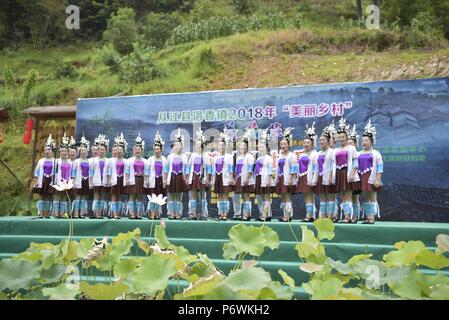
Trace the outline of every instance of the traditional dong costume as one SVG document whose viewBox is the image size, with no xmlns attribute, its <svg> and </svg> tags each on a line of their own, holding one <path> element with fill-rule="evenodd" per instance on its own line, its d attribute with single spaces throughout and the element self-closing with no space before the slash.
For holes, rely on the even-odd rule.
<svg viewBox="0 0 449 320">
<path fill-rule="evenodd" d="M 353 191 L 353 202 L 352 200 L 353 215 L 357 217 L 357 220 L 361 219 L 360 218 L 360 214 L 361 210 L 360 209 L 360 205 L 359 196 L 362 191 L 363 190 L 359 189 Z M 359 137 L 356 130 L 356 126 L 354 123 L 351 131 L 350 131 L 348 139 L 353 141 L 356 149 L 357 149 Z M 357 152 L 357 159 L 359 156 L 359 152 Z"/>
<path fill-rule="evenodd" d="M 329 147 L 325 150 L 320 150 L 317 155 L 317 162 L 314 171 L 312 185 L 315 185 L 315 192 L 317 195 L 326 194 L 336 194 L 335 181 L 335 173 L 336 169 L 335 154 L 335 150 Z M 337 213 L 336 201 L 324 201 L 320 196 L 320 216 L 335 216 Z M 326 137 L 329 142 L 333 135 L 333 126 L 328 126 L 323 131 L 322 136 Z"/>
<path fill-rule="evenodd" d="M 107 195 L 110 191 L 107 185 L 108 181 L 107 180 L 107 163 L 108 159 L 105 157 L 101 157 L 97 155 L 97 156 L 91 159 L 90 166 L 90 171 L 89 175 L 92 182 L 94 192 L 100 194 L 100 198 L 94 199 L 92 205 L 92 209 L 95 213 L 100 212 L 101 216 L 107 213 Z M 109 139 L 106 139 L 105 135 L 100 134 L 94 141 L 94 145 L 98 148 L 102 146 L 108 149 L 109 143 Z"/>
<path fill-rule="evenodd" d="M 234 172 L 234 167 L 233 156 L 225 151 L 224 155 L 217 152 L 213 158 L 212 165 L 212 179 L 211 183 L 213 187 L 214 192 L 220 195 L 223 194 L 228 194 L 233 191 L 232 179 L 232 175 Z M 230 209 L 230 203 L 229 199 L 225 200 L 217 200 L 218 216 L 226 220 Z M 227 134 L 227 129 L 225 128 L 220 134 L 219 141 L 224 143 L 226 147 L 229 141 L 229 137 Z"/>
<path fill-rule="evenodd" d="M 285 156 L 282 152 L 279 152 L 277 162 L 276 181 L 277 193 L 278 195 L 287 194 L 294 194 L 296 190 L 298 167 L 297 157 L 294 153 L 289 151 Z M 280 207 L 283 212 L 284 219 L 285 218 L 291 219 L 293 215 L 292 203 L 290 201 L 286 202 L 281 202 Z M 292 132 L 293 128 L 285 128 L 283 139 L 287 140 L 290 146 L 293 138 Z"/>
<path fill-rule="evenodd" d="M 166 176 L 164 173 L 164 168 L 167 164 L 167 158 L 161 155 L 158 159 L 156 156 L 152 156 L 148 159 L 149 173 L 149 185 L 147 190 L 147 194 L 151 195 L 155 194 L 157 196 L 161 195 L 164 196 L 166 192 L 164 186 L 166 183 Z M 162 206 L 156 203 L 148 202 L 148 212 L 157 212 L 157 216 L 154 218 L 160 218 L 162 211 Z M 161 151 L 163 150 L 165 143 L 162 139 L 158 131 L 155 136 L 154 141 L 154 147 L 160 147 Z"/>
<path fill-rule="evenodd" d="M 297 193 L 309 193 L 313 192 L 313 177 L 314 173 L 317 163 L 318 154 L 314 147 L 317 137 L 315 133 L 314 122 L 311 127 L 306 126 L 305 134 L 304 139 L 309 139 L 312 143 L 312 150 L 309 152 L 304 152 L 299 156 L 298 161 L 298 179 L 296 189 Z M 310 203 L 305 203 L 306 211 L 306 219 L 316 219 L 316 210 L 315 203 L 314 201 Z"/>
<path fill-rule="evenodd" d="M 245 154 L 241 154 L 237 157 L 236 164 L 235 173 L 236 177 L 235 188 L 235 193 L 240 194 L 249 194 L 254 192 L 254 188 L 255 180 L 253 172 L 254 168 L 255 160 L 253 155 L 249 151 Z M 242 206 L 242 210 L 243 218 L 247 220 L 250 219 L 252 210 L 252 205 L 251 201 L 244 201 Z M 242 138 L 242 142 L 249 146 L 250 136 L 250 130 L 247 130 Z"/>
<path fill-rule="evenodd" d="M 358 168 L 361 179 L 361 184 L 362 192 L 380 192 L 382 187 L 375 187 L 374 185 L 377 174 L 383 174 L 383 162 L 381 153 L 372 148 L 366 151 L 364 150 L 360 152 L 358 160 L 359 166 Z M 376 215 L 380 217 L 380 210 L 377 201 L 368 202 L 366 200 L 362 205 L 364 215 L 371 219 Z M 369 121 L 364 130 L 363 136 L 371 138 L 374 146 L 376 139 L 376 130 L 369 119 Z"/>
<path fill-rule="evenodd" d="M 343 147 L 339 147 L 335 149 L 336 167 L 336 189 L 338 193 L 343 192 L 350 191 L 352 192 L 360 189 L 360 180 L 358 175 L 356 172 L 352 182 L 349 182 L 349 178 L 354 168 L 358 169 L 357 152 L 354 146 L 348 144 Z M 350 202 L 341 203 L 341 214 L 347 216 L 349 215 L 352 220 L 353 214 L 352 201 Z M 341 118 L 338 125 L 337 133 L 345 133 L 349 139 L 349 129 L 344 118 Z"/>
<path fill-rule="evenodd" d="M 36 166 L 34 171 L 34 175 L 36 182 L 33 188 L 32 192 L 38 194 L 39 194 L 39 199 L 37 202 L 37 208 L 39 216 L 47 216 L 51 210 L 52 201 L 51 200 L 52 192 L 52 187 L 54 174 L 54 170 L 55 160 L 53 157 L 49 158 L 44 157 L 39 160 Z M 50 133 L 45 144 L 44 149 L 55 149 L 55 143 Z"/>
<path fill-rule="evenodd" d="M 147 160 L 142 157 L 134 156 L 126 160 L 125 169 L 125 174 L 127 178 L 125 182 L 126 186 L 126 192 L 130 197 L 127 204 L 127 211 L 130 218 L 134 218 L 134 213 L 137 219 L 141 219 L 145 212 L 145 207 L 143 201 L 143 195 L 146 193 L 144 189 L 146 185 L 144 177 L 149 175 L 149 169 Z M 141 137 L 140 132 L 135 140 L 134 147 L 140 147 L 143 154 L 145 142 Z"/>
<path fill-rule="evenodd" d="M 182 193 L 188 191 L 188 187 L 185 181 L 184 177 L 187 173 L 188 162 L 186 156 L 183 154 L 179 154 L 171 153 L 167 159 L 167 164 L 165 168 L 165 171 L 167 175 L 167 191 L 170 195 L 167 205 L 167 209 L 169 218 L 174 219 L 172 218 L 180 219 L 182 218 L 183 208 L 182 197 Z M 179 142 L 183 147 L 184 137 L 181 132 L 179 128 L 175 138 L 175 142 Z"/>
<path fill-rule="evenodd" d="M 108 159 L 107 173 L 109 181 L 110 189 L 110 194 L 115 196 L 115 202 L 111 198 L 110 206 L 110 210 L 111 214 L 115 217 L 119 217 L 125 210 L 124 209 L 125 203 L 122 198 L 126 194 L 125 179 L 124 177 L 126 164 L 126 159 L 122 158 L 120 159 L 116 157 Z M 122 133 L 114 139 L 114 147 L 121 147 L 123 150 L 123 155 L 125 155 L 127 150 L 128 143 L 124 138 L 123 133 Z"/>
<path fill-rule="evenodd" d="M 69 159 L 64 159 L 60 158 L 56 160 L 53 186 L 60 186 L 67 183 L 72 179 L 74 175 L 72 163 Z M 53 192 L 55 195 L 52 206 L 52 215 L 56 217 L 61 217 L 68 212 L 67 192 L 70 190 L 64 191 L 58 191 L 54 188 Z M 59 150 L 65 148 L 68 152 L 69 146 L 69 139 L 64 132 L 60 146 Z"/>
<path fill-rule="evenodd" d="M 80 216 L 82 217 L 88 214 L 88 206 L 87 197 L 91 195 L 92 191 L 89 185 L 89 179 L 90 163 L 89 159 L 78 158 L 74 161 L 75 181 L 74 185 L 76 197 L 72 204 L 72 211 L 75 217 Z M 88 151 L 90 143 L 83 135 L 80 141 L 79 146 L 80 148 L 85 147 Z"/>
<path fill-rule="evenodd" d="M 194 143 L 194 149 L 199 144 L 201 145 L 201 149 L 200 153 L 196 152 L 191 153 L 189 158 L 186 172 L 188 176 L 188 182 L 190 191 L 189 202 L 189 217 L 192 219 L 198 219 L 197 208 L 197 195 L 198 193 L 201 206 L 201 218 L 207 219 L 208 213 L 206 188 L 207 190 L 207 178 L 212 172 L 212 159 L 205 154 L 203 150 L 206 139 L 201 129 L 198 129 L 196 136 L 196 140 Z"/>
<path fill-rule="evenodd" d="M 255 179 L 255 193 L 260 215 L 259 218 L 260 221 L 270 221 L 272 215 L 270 195 L 275 191 L 275 180 L 276 170 L 272 158 L 269 153 L 269 134 L 267 128 L 263 133 L 261 139 L 258 143 L 265 145 L 267 152 L 264 154 L 259 154 L 255 163 L 254 173 Z"/>
</svg>

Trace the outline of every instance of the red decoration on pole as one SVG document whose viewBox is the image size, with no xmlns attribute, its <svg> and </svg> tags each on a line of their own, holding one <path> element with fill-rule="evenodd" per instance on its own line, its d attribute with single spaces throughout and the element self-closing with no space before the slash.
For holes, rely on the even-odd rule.
<svg viewBox="0 0 449 320">
<path fill-rule="evenodd" d="M 30 119 L 27 119 L 26 124 L 26 130 L 31 132 L 34 126 L 34 123 L 32 118 L 28 118 Z"/>
<path fill-rule="evenodd" d="M 31 144 L 30 143 L 32 135 L 32 130 L 34 125 L 33 120 L 34 119 L 28 118 L 26 122 L 26 129 L 23 138 L 23 143 L 29 145 L 27 144 Z"/>
</svg>

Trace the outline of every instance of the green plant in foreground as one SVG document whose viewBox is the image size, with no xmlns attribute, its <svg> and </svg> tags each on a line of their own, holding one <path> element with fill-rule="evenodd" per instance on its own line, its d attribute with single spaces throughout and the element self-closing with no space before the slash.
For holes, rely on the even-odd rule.
<svg viewBox="0 0 449 320">
<path fill-rule="evenodd" d="M 422 241 L 400 241 L 394 245 L 396 249 L 384 255 L 382 261 L 371 259 L 372 254 L 355 255 L 346 262 L 336 261 L 325 255 L 325 246 L 319 241 L 325 238 L 331 240 L 334 236 L 332 222 L 328 219 L 319 219 L 313 222 L 318 232 L 317 238 L 306 226 L 302 226 L 302 240 L 296 247 L 299 256 L 305 263 L 301 264 L 300 269 L 310 274 L 310 281 L 302 284 L 303 289 L 314 299 L 348 299 L 352 300 L 369 299 L 449 299 L 449 277 L 438 270 L 449 267 L 449 259 L 444 255 L 449 249 L 449 235 L 438 235 L 436 241 L 437 247 L 434 251 L 427 249 Z M 428 275 L 423 273 L 418 267 L 424 267 L 436 270 L 434 274 Z"/>
</svg>

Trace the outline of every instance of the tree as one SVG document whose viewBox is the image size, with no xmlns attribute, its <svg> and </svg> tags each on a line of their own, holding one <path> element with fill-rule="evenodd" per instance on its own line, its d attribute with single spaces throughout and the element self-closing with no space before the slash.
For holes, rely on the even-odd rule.
<svg viewBox="0 0 449 320">
<path fill-rule="evenodd" d="M 181 20 L 176 13 L 167 14 L 169 13 L 151 13 L 146 16 L 144 22 L 143 31 L 145 40 L 147 45 L 152 46 L 158 48 L 162 48 L 170 37 L 173 29 L 181 23 Z"/>
<path fill-rule="evenodd" d="M 103 35 L 104 40 L 110 42 L 113 46 L 120 54 L 125 55 L 133 51 L 133 44 L 137 39 L 137 29 L 135 21 L 135 11 L 131 8 L 121 8 L 116 13 L 111 15 L 111 17 L 108 21 L 108 25 L 107 29 Z"/>
</svg>

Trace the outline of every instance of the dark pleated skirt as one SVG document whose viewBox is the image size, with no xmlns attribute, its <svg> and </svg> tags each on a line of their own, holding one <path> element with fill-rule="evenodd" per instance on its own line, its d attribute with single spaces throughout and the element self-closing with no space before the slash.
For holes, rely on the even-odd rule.
<svg viewBox="0 0 449 320">
<path fill-rule="evenodd" d="M 323 185 L 322 182 L 322 176 L 319 176 L 317 180 L 317 183 L 315 188 L 315 193 L 319 195 L 320 194 L 331 194 L 336 193 L 336 189 L 335 185 Z"/>
<path fill-rule="evenodd" d="M 297 192 L 302 193 L 304 193 L 313 192 L 313 188 L 308 185 L 308 182 L 307 175 L 302 175 L 304 176 L 299 177 L 297 184 Z"/>
<path fill-rule="evenodd" d="M 261 175 L 257 175 L 256 178 L 254 192 L 256 194 L 266 194 L 274 192 L 274 187 L 269 187 L 271 186 L 266 187 L 262 187 L 261 184 L 262 180 L 262 176 Z"/>
<path fill-rule="evenodd" d="M 151 194 L 161 195 L 165 195 L 166 190 L 165 189 L 163 185 L 163 178 L 162 176 L 160 177 L 156 177 L 155 180 L 155 187 L 153 188 L 145 188 L 145 191 L 147 195 L 153 195 Z"/>
<path fill-rule="evenodd" d="M 223 175 L 221 174 L 215 176 L 214 187 L 214 192 L 222 194 L 223 193 L 228 193 L 233 192 L 234 189 L 232 185 L 224 186 L 223 183 Z"/>
<path fill-rule="evenodd" d="M 167 186 L 167 192 L 170 193 L 180 193 L 189 191 L 189 189 L 186 183 L 185 182 L 184 177 L 182 174 L 176 175 L 172 173 L 171 176 L 170 181 L 170 185 Z"/>
<path fill-rule="evenodd" d="M 81 188 L 77 189 L 75 189 L 76 193 L 76 195 L 83 196 L 87 196 L 92 194 L 93 192 L 93 190 L 89 188 L 89 179 L 82 179 L 81 186 Z"/>
<path fill-rule="evenodd" d="M 133 185 L 126 186 L 126 191 L 124 191 L 128 194 L 137 195 L 145 194 L 144 185 L 144 176 L 135 176 L 135 184 Z"/>
<path fill-rule="evenodd" d="M 292 193 L 290 194 L 296 193 L 296 185 L 288 186 L 284 185 L 284 176 L 280 176 L 279 178 L 278 176 L 278 184 L 277 182 L 276 190 L 277 194 L 281 195 L 283 193 Z"/>
<path fill-rule="evenodd" d="M 198 175 L 194 174 L 192 180 L 192 184 L 189 185 L 189 190 L 192 191 L 192 190 L 195 191 L 205 190 L 207 189 L 207 185 L 203 184 L 201 181 L 201 175 Z"/>
<path fill-rule="evenodd" d="M 368 183 L 369 177 L 371 173 L 372 172 L 367 172 L 360 177 L 361 181 L 361 192 L 381 192 L 381 187 L 377 187 L 377 188 L 372 184 Z"/>
<path fill-rule="evenodd" d="M 243 193 L 253 193 L 254 191 L 254 185 L 250 185 L 244 186 L 241 185 L 241 177 L 238 177 L 236 181 L 235 190 L 234 192 L 238 194 Z"/>
<path fill-rule="evenodd" d="M 348 182 L 347 175 L 347 168 L 336 169 L 336 181 L 335 183 L 337 192 L 354 191 L 361 190 L 361 186 L 360 182 Z"/>
<path fill-rule="evenodd" d="M 38 194 L 45 196 L 45 195 L 49 195 L 53 194 L 53 190 L 55 190 L 51 185 L 52 177 L 43 177 L 42 183 L 42 187 L 40 188 L 33 188 L 32 191 L 33 193 Z"/>
<path fill-rule="evenodd" d="M 94 186 L 93 189 L 94 192 L 103 193 L 110 193 L 110 187 L 100 186 Z"/>
<path fill-rule="evenodd" d="M 117 177 L 117 184 L 111 187 L 110 189 L 110 193 L 119 196 L 125 194 L 126 194 L 126 188 L 123 184 L 124 178 L 123 176 L 121 177 Z"/>
</svg>

